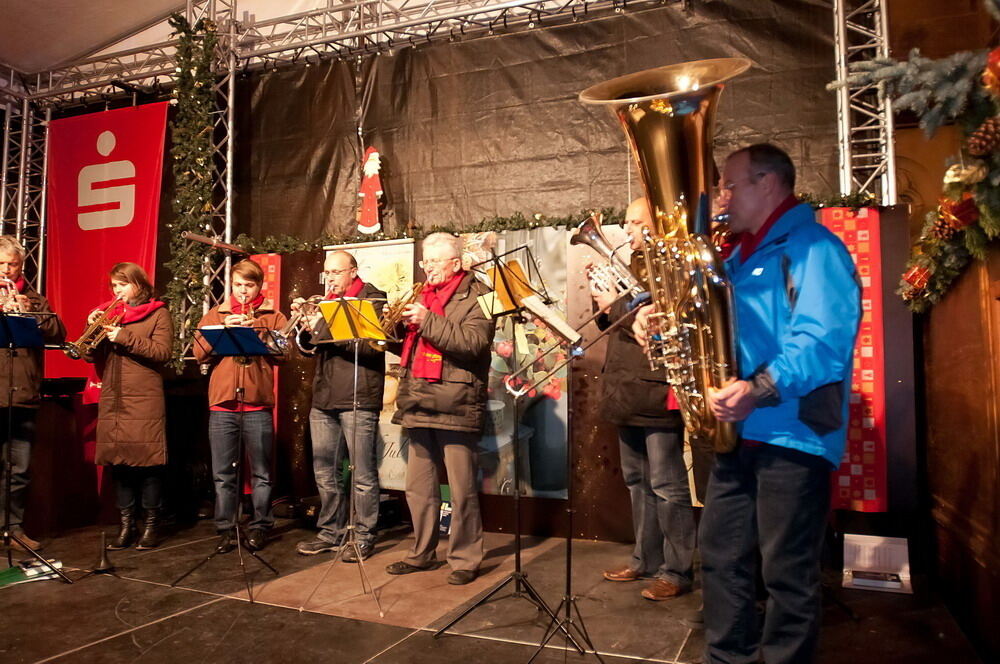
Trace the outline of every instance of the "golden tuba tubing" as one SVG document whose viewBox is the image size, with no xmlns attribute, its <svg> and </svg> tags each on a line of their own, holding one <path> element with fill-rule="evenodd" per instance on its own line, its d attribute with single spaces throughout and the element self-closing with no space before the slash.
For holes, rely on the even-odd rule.
<svg viewBox="0 0 1000 664">
<path fill-rule="evenodd" d="M 97 347 L 105 338 L 108 332 L 104 327 L 117 325 L 124 318 L 125 310 L 122 306 L 119 311 L 115 311 L 122 303 L 121 298 L 115 298 L 109 306 L 91 323 L 85 329 L 79 338 L 74 342 L 65 343 L 62 348 L 63 352 L 72 359 L 80 359 Z"/>
<path fill-rule="evenodd" d="M 648 354 L 653 368 L 663 368 L 679 402 L 686 428 L 693 443 L 711 446 L 716 452 L 731 452 L 739 442 L 734 424 L 720 422 L 712 415 L 707 400 L 707 389 L 721 387 L 738 374 L 731 291 L 722 263 L 708 235 L 714 173 L 712 150 L 715 111 L 725 82 L 750 68 L 749 59 L 726 58 L 683 63 L 643 71 L 602 82 L 579 93 L 580 102 L 606 106 L 622 127 L 640 175 L 653 222 L 642 256 L 654 309 L 649 318 Z"/>
</svg>

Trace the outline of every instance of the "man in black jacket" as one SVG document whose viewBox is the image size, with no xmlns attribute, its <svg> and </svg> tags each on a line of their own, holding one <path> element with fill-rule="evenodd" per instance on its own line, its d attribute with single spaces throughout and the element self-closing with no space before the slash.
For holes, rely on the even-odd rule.
<svg viewBox="0 0 1000 664">
<path fill-rule="evenodd" d="M 630 494 L 636 545 L 630 562 L 622 567 L 605 571 L 604 579 L 622 583 L 650 577 L 653 581 L 640 594 L 653 601 L 665 600 L 691 590 L 695 527 L 686 467 L 683 458 L 683 424 L 675 404 L 668 410 L 669 390 L 664 370 L 650 370 L 647 358 L 627 326 L 620 326 L 609 338 L 602 383 L 602 417 L 618 426 L 622 475 Z M 626 227 L 633 252 L 642 250 L 644 229 L 650 227 L 650 215 L 645 197 L 630 203 L 626 213 Z M 597 321 L 604 330 L 628 311 L 626 298 L 616 299 L 615 295 L 592 286 L 592 297 L 605 312 Z"/>
<path fill-rule="evenodd" d="M 377 424 L 383 401 L 385 366 L 385 353 L 375 350 L 365 343 L 359 344 L 358 355 L 356 420 L 354 408 L 354 345 L 350 343 L 324 343 L 315 345 L 317 358 L 310 422 L 315 480 L 320 493 L 321 508 L 317 524 L 319 531 L 316 540 L 299 542 L 297 552 L 307 556 L 338 549 L 345 538 L 348 506 L 343 485 L 341 468 L 345 447 L 350 457 L 354 474 L 355 529 L 362 559 L 368 558 L 373 550 L 379 503 L 379 492 L 376 441 Z M 324 276 L 328 298 L 350 297 L 385 301 L 386 293 L 358 278 L 358 266 L 355 257 L 343 250 L 329 253 L 324 264 Z M 342 559 L 346 562 L 357 562 L 354 548 L 344 551 Z M 310 329 L 317 330 L 321 324 L 318 314 L 308 321 Z M 382 302 L 375 302 L 375 310 L 381 310 Z M 298 300 L 293 305 L 293 311 L 302 303 Z"/>
</svg>

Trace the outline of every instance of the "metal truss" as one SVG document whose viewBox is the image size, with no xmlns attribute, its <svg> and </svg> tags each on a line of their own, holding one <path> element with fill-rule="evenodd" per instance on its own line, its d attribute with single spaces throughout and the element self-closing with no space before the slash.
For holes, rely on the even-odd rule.
<svg viewBox="0 0 1000 664">
<path fill-rule="evenodd" d="M 46 212 L 47 134 L 48 121 L 51 117 L 51 108 L 44 110 L 44 116 L 25 98 L 19 102 L 9 101 L 0 108 L 2 127 L 0 174 L 0 226 L 4 234 L 15 236 L 25 249 L 24 277 L 35 289 L 42 290 Z"/>
<path fill-rule="evenodd" d="M 881 205 L 894 205 L 897 200 L 892 101 L 884 95 L 877 85 L 855 85 L 837 89 L 839 155 L 840 153 L 840 187 L 842 195 L 854 192 L 872 194 Z M 886 0 L 833 0 L 836 65 L 836 79 L 847 80 L 851 63 L 889 55 Z"/>
<path fill-rule="evenodd" d="M 381 51 L 439 40 L 493 34 L 500 31 L 535 27 L 586 18 L 593 12 L 610 9 L 620 11 L 627 6 L 666 4 L 669 0 L 579 0 L 432 0 L 359 0 L 321 9 L 259 22 L 245 21 L 238 39 L 239 57 L 243 65 L 278 63 L 331 55 L 342 56 Z"/>
</svg>

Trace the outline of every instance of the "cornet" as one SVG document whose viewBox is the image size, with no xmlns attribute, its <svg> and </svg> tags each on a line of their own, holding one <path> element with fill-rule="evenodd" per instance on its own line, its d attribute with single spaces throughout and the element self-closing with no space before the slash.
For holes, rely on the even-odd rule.
<svg viewBox="0 0 1000 664">
<path fill-rule="evenodd" d="M 302 302 L 297 312 L 293 313 L 284 326 L 269 336 L 268 347 L 283 353 L 290 347 L 290 339 L 294 338 L 300 350 L 305 354 L 312 354 L 312 351 L 308 351 L 299 344 L 299 336 L 306 319 L 316 313 L 319 309 L 319 303 L 325 299 L 322 295 L 314 295 Z"/>
<path fill-rule="evenodd" d="M 108 331 L 105 326 L 117 326 L 123 318 L 125 313 L 121 298 L 115 298 L 112 302 L 93 322 L 89 323 L 79 338 L 74 342 L 65 343 L 62 348 L 63 352 L 72 359 L 80 359 L 93 350 L 106 338 Z"/>
</svg>

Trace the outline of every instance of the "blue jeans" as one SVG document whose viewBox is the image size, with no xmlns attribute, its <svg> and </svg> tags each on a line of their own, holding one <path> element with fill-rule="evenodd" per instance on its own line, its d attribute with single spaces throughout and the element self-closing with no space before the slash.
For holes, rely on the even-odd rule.
<svg viewBox="0 0 1000 664">
<path fill-rule="evenodd" d="M 320 539 L 332 543 L 339 543 L 346 535 L 348 503 L 342 477 L 342 465 L 345 449 L 353 465 L 355 529 L 359 544 L 374 543 L 379 507 L 379 489 L 376 441 L 376 429 L 379 415 L 377 411 L 358 410 L 356 424 L 353 410 L 327 410 L 312 408 L 310 414 L 310 430 L 312 441 L 314 474 L 321 501 L 321 508 L 317 523 Z M 353 436 L 356 449 L 351 450 Z"/>
<path fill-rule="evenodd" d="M 35 425 L 36 409 L 19 407 L 12 408 L 10 450 L 12 466 L 11 471 L 11 511 L 10 526 L 20 526 L 23 521 L 27 490 L 30 480 L 29 468 L 32 443 L 35 437 Z M 8 450 L 7 435 L 7 409 L 3 408 L 0 412 L 0 454 L 0 464 L 6 464 Z M 6 473 L 0 473 L 0 526 L 3 522 L 6 497 Z"/>
<path fill-rule="evenodd" d="M 236 467 L 241 413 L 212 411 L 209 418 L 209 432 L 214 480 L 216 492 L 215 524 L 218 531 L 233 529 L 236 520 L 238 496 L 244 488 L 237 486 Z M 273 437 L 273 421 L 271 410 L 243 412 L 243 441 L 249 463 L 253 507 L 254 513 L 248 524 L 249 528 L 270 528 L 274 521 L 271 504 L 271 472 Z"/>
<path fill-rule="evenodd" d="M 630 567 L 645 576 L 654 576 L 668 581 L 685 590 L 690 590 L 693 580 L 693 559 L 696 532 L 687 471 L 683 457 L 683 440 L 680 432 L 658 428 L 623 426 L 619 428 L 620 455 L 623 478 L 630 495 L 635 538 L 636 542 Z"/>
<path fill-rule="evenodd" d="M 820 554 L 830 502 L 830 464 L 822 458 L 794 450 L 766 444 L 755 447 L 742 446 L 732 453 L 717 455 L 708 486 L 700 532 L 704 593 L 704 613 L 707 663 L 756 664 L 760 654 L 768 664 L 795 664 L 814 661 L 818 637 L 821 599 Z M 762 560 L 761 570 L 768 597 L 763 629 L 759 626 L 756 605 L 756 575 L 758 549 Z"/>
</svg>

